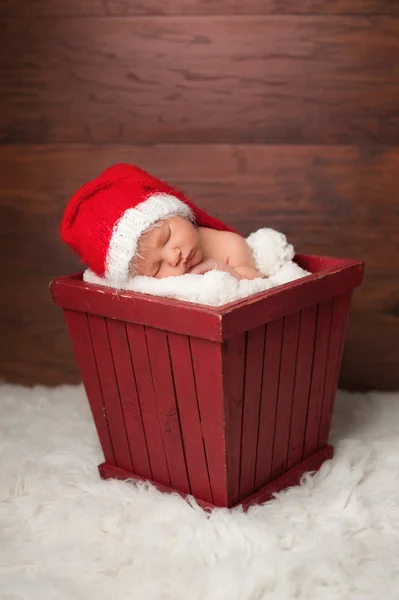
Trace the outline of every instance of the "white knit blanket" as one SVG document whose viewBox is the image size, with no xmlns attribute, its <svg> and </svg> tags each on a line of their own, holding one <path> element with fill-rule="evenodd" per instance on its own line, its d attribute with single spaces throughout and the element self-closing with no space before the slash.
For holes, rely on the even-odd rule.
<svg viewBox="0 0 399 600">
<path fill-rule="evenodd" d="M 177 299 L 206 305 L 219 306 L 303 277 L 309 274 L 293 261 L 295 253 L 292 245 L 288 243 L 285 235 L 270 229 L 264 228 L 252 234 L 247 238 L 247 242 L 251 248 L 257 268 L 264 277 L 251 280 L 238 280 L 226 272 L 216 271 L 211 271 L 203 275 L 188 274 L 176 277 L 170 277 L 159 279 L 149 277 L 137 276 L 130 279 L 124 288 L 131 291 Z M 98 276 L 88 269 L 84 274 L 83 279 L 90 283 L 106 286 L 110 285 L 106 279 Z"/>
</svg>

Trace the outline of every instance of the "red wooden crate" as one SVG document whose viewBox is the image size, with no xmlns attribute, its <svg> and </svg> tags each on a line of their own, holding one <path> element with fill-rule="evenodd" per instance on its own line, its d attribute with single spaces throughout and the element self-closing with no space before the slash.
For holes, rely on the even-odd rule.
<svg viewBox="0 0 399 600">
<path fill-rule="evenodd" d="M 274 492 L 297 483 L 304 472 L 317 469 L 333 453 L 328 438 L 353 288 L 362 282 L 363 262 L 301 255 L 295 260 L 312 274 L 307 277 L 217 308 L 124 291 L 120 292 L 83 282 L 81 274 L 58 278 L 51 282 L 52 300 L 63 308 L 105 459 L 99 468 L 102 477 L 130 478 L 150 480 L 162 490 L 192 495 L 204 506 L 245 506 L 269 499 Z"/>
</svg>

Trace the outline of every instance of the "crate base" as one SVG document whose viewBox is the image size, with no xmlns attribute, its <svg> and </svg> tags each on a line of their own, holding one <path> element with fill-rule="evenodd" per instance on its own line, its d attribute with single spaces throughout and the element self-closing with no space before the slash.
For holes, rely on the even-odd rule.
<svg viewBox="0 0 399 600">
<path fill-rule="evenodd" d="M 318 470 L 325 460 L 332 458 L 334 451 L 332 445 L 327 445 L 288 471 L 282 476 L 266 485 L 256 492 L 252 494 L 235 505 L 247 510 L 251 505 L 264 503 L 272 498 L 273 494 L 298 484 L 303 474 L 307 472 Z M 176 493 L 185 498 L 189 497 L 190 495 L 136 475 L 105 462 L 98 466 L 100 475 L 103 479 L 112 479 L 140 481 L 150 483 L 163 493 Z M 201 507 L 211 509 L 218 507 L 203 500 L 195 498 L 196 501 Z M 233 506 L 228 508 L 235 508 Z"/>
</svg>

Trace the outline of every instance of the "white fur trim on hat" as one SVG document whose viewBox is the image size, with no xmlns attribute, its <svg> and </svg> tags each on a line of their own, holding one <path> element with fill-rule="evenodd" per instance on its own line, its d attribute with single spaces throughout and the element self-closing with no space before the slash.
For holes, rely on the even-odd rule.
<svg viewBox="0 0 399 600">
<path fill-rule="evenodd" d="M 141 236 L 148 228 L 159 220 L 175 216 L 181 216 L 194 221 L 194 215 L 190 207 L 176 197 L 165 193 L 157 193 L 150 196 L 134 208 L 127 209 L 123 215 L 114 226 L 107 254 L 105 276 L 115 288 L 120 288 L 128 281 L 129 264 L 136 253 L 138 242 Z"/>
<path fill-rule="evenodd" d="M 263 275 L 268 277 L 273 275 L 286 263 L 294 258 L 295 254 L 293 246 L 288 243 L 285 235 L 272 229 L 266 228 L 262 228 L 249 235 L 246 240 L 251 249 L 255 262 L 257 270 Z"/>
</svg>

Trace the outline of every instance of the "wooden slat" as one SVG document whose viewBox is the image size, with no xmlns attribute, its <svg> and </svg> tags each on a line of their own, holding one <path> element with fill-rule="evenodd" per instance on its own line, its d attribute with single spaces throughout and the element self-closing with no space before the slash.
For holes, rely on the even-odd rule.
<svg viewBox="0 0 399 600">
<path fill-rule="evenodd" d="M 115 466 L 119 467 L 127 471 L 132 472 L 133 468 L 124 419 L 121 405 L 121 401 L 114 368 L 106 322 L 104 318 L 93 315 L 88 315 L 88 322 L 101 388 L 105 411 L 115 456 Z"/>
<path fill-rule="evenodd" d="M 77 0 L 65 0 L 59 3 L 52 0 L 38 0 L 34 2 L 26 0 L 4 0 L 0 5 L 0 16 L 32 17 L 45 16 L 101 16 L 156 15 L 224 15 L 269 14 L 355 14 L 361 15 L 384 14 L 394 15 L 399 14 L 398 6 L 394 0 L 336 0 L 332 1 L 320 0 L 265 0 L 217 0 L 178 0 L 136 0 L 132 2 L 125 0 L 92 0 L 84 2 Z"/>
<path fill-rule="evenodd" d="M 201 422 L 213 499 L 213 503 L 217 506 L 226 506 L 228 501 L 227 492 L 226 447 L 224 423 L 223 388 L 221 344 L 198 338 L 191 338 L 191 346 L 194 372 Z"/>
<path fill-rule="evenodd" d="M 104 479 L 108 479 L 129 480 L 134 482 L 138 481 L 149 483 L 151 484 L 162 493 L 177 494 L 186 499 L 188 498 L 188 494 L 185 492 L 179 491 L 155 481 L 151 481 L 137 476 L 133 476 L 129 473 L 105 462 L 99 465 L 100 476 Z M 212 502 L 207 501 L 197 498 L 196 500 L 199 506 L 207 510 L 214 509 L 215 507 Z"/>
<path fill-rule="evenodd" d="M 242 419 L 244 392 L 245 364 L 246 352 L 246 334 L 242 334 L 228 340 L 223 343 L 223 364 L 224 392 L 223 401 L 225 416 L 226 452 L 227 464 L 227 488 L 228 502 L 229 506 L 234 506 L 239 501 L 240 471 L 241 465 Z"/>
<path fill-rule="evenodd" d="M 271 499 L 273 495 L 289 487 L 297 485 L 304 473 L 317 471 L 325 460 L 332 458 L 333 454 L 333 450 L 332 446 L 326 446 L 315 454 L 287 472 L 283 476 L 267 485 L 247 498 L 240 504 L 241 508 L 245 511 L 251 506 L 264 503 Z M 101 477 L 105 479 L 114 478 L 122 480 L 131 479 L 131 474 L 111 465 L 107 463 L 102 463 L 99 467 Z M 160 491 L 167 494 L 175 491 L 155 482 L 150 482 Z M 214 509 L 216 506 L 209 502 L 197 499 L 198 504 L 205 509 Z M 135 477 L 133 479 L 139 481 L 143 479 Z M 181 497 L 186 497 L 186 494 L 180 493 Z"/>
<path fill-rule="evenodd" d="M 168 344 L 167 332 L 150 327 L 145 328 L 150 363 L 158 414 L 169 473 L 172 487 L 186 493 L 190 493 L 190 489 L 185 456 L 183 445 L 179 414 L 176 398 Z"/>
<path fill-rule="evenodd" d="M 302 456 L 306 425 L 310 387 L 314 351 L 316 327 L 317 309 L 317 305 L 306 308 L 301 313 L 296 368 L 294 393 L 293 398 L 292 411 L 287 462 L 287 470 L 298 464 L 302 460 Z"/>
<path fill-rule="evenodd" d="M 250 506 L 263 503 L 273 498 L 273 495 L 287 488 L 297 485 L 305 473 L 317 471 L 326 460 L 332 458 L 333 454 L 333 446 L 324 446 L 324 447 L 291 469 L 285 472 L 279 477 L 275 479 L 248 498 L 241 504 L 244 511 Z M 115 468 L 110 467 L 111 472 L 115 472 Z"/>
<path fill-rule="evenodd" d="M 274 435 L 272 464 L 271 475 L 272 480 L 276 479 L 282 475 L 286 469 L 291 420 L 297 356 L 300 318 L 300 312 L 296 312 L 284 318 L 281 358 L 275 427 Z"/>
<path fill-rule="evenodd" d="M 203 438 L 197 398 L 189 337 L 168 332 L 168 340 L 176 394 L 186 462 L 191 493 L 196 497 L 209 502 L 213 502 Z"/>
<path fill-rule="evenodd" d="M 275 429 L 279 380 L 281 359 L 283 327 L 283 319 L 268 324 L 266 330 L 262 390 L 257 448 L 257 458 L 255 482 L 255 489 L 259 489 L 270 481 L 271 477 L 272 464 L 273 444 Z"/>
<path fill-rule="evenodd" d="M 2 266 L 14 273 L 16 266 L 26 278 L 29 273 L 38 272 L 37 264 L 48 277 L 78 270 L 79 264 L 54 234 L 57 229 L 68 198 L 84 182 L 97 175 L 111 163 L 123 161 L 135 163 L 182 188 L 202 207 L 247 234 L 263 225 L 284 231 L 300 252 L 333 256 L 363 258 L 367 264 L 370 280 L 367 296 L 371 301 L 362 308 L 382 307 L 384 300 L 384 288 L 372 284 L 376 275 L 384 276 L 385 290 L 393 270 L 399 271 L 398 255 L 395 250 L 399 240 L 399 206 L 395 199 L 399 161 L 399 148 L 374 148 L 302 146 L 230 145 L 160 145 L 132 146 L 123 144 L 101 145 L 55 145 L 23 145 L 0 147 L 0 160 L 3 166 L 0 200 L 4 230 L 0 245 L 2 253 L 10 253 L 14 246 L 25 244 L 26 255 L 15 254 L 14 260 Z M 41 244 L 36 243 L 36 231 L 41 231 Z M 242 210 L 242 196 L 246 199 L 246 211 Z M 393 244 L 382 243 L 388 236 Z M 375 243 L 370 244 L 371 232 Z"/>
<path fill-rule="evenodd" d="M 150 479 L 152 479 L 152 474 L 149 459 L 146 439 L 143 424 L 130 351 L 127 336 L 125 324 L 120 321 L 109 319 L 107 322 L 107 326 L 110 344 L 115 370 L 123 414 L 132 462 L 133 472 L 139 476 Z"/>
<path fill-rule="evenodd" d="M 239 495 L 240 499 L 244 498 L 251 494 L 255 491 L 255 483 L 260 409 L 264 358 L 265 336 L 265 326 L 261 326 L 247 333 L 246 350 L 244 399 L 242 420 L 241 461 Z"/>
<path fill-rule="evenodd" d="M 153 480 L 170 488 L 171 483 L 166 458 L 158 415 L 152 379 L 150 363 L 148 354 L 146 338 L 143 326 L 134 324 L 127 324 L 126 327 L 139 398 L 142 416 L 147 443 L 151 468 L 153 476 Z"/>
<path fill-rule="evenodd" d="M 64 313 L 73 344 L 75 354 L 80 370 L 93 417 L 102 448 L 104 455 L 106 461 L 111 464 L 115 464 L 115 456 L 106 415 L 103 396 L 98 371 L 88 324 L 88 319 L 86 314 L 73 311 L 65 310 Z"/>
<path fill-rule="evenodd" d="M 399 334 L 397 281 L 399 277 L 399 204 L 396 200 L 397 174 L 399 166 L 399 149 L 382 147 L 229 146 L 193 146 L 65 145 L 42 145 L 21 145 L 0 147 L 0 161 L 3 166 L 0 196 L 2 234 L 0 238 L 0 255 L 8 258 L 2 262 L 3 285 L 7 293 L 0 295 L 0 328 L 3 334 L 0 349 L 1 378 L 28 385 L 39 383 L 53 386 L 62 382 L 77 383 L 79 376 L 61 310 L 51 305 L 48 284 L 51 277 L 76 271 L 83 268 L 58 238 L 57 232 L 63 209 L 69 196 L 83 182 L 98 173 L 111 162 L 130 161 L 137 163 L 186 189 L 204 208 L 246 233 L 265 224 L 286 232 L 298 251 L 364 259 L 367 266 L 365 282 L 355 293 L 341 375 L 341 385 L 348 389 L 399 389 L 399 358 L 396 347 Z M 246 196 L 245 212 L 240 199 Z"/>
<path fill-rule="evenodd" d="M 342 143 L 397 144 L 399 137 L 396 100 L 399 90 L 399 20 L 390 16 L 370 18 L 358 16 L 256 16 L 239 17 L 176 17 L 74 18 L 10 19 L 6 21 L 2 38 L 0 69 L 5 107 L 0 116 L 0 139 L 3 143 L 36 142 L 130 142 L 147 144 L 159 142 L 198 143 L 310 143 L 329 144 Z"/>
<path fill-rule="evenodd" d="M 212 307 L 174 300 L 152 295 L 148 295 L 121 290 L 117 292 L 112 288 L 97 286 L 84 282 L 81 273 L 78 278 L 66 277 L 56 278 L 51 285 L 52 300 L 57 304 L 67 308 L 80 310 L 107 317 L 173 331 L 215 340 L 221 340 L 221 314 Z"/>
<path fill-rule="evenodd" d="M 352 294 L 350 292 L 334 298 L 331 319 L 330 336 L 327 367 L 319 432 L 319 439 L 318 443 L 319 447 L 327 444 L 328 440 L 334 401 L 337 388 L 339 375 L 348 320 Z"/>
<path fill-rule="evenodd" d="M 280 318 L 287 314 L 298 311 L 305 307 L 328 299 L 334 295 L 342 293 L 359 285 L 363 277 L 363 265 L 357 261 L 349 261 L 346 266 L 342 266 L 327 274 L 321 272 L 312 275 L 307 281 L 296 280 L 281 287 L 276 287 L 263 294 L 254 295 L 242 301 L 233 303 L 223 308 L 222 336 L 224 340 L 245 330 L 257 327 L 264 323 Z"/>
<path fill-rule="evenodd" d="M 333 299 L 319 304 L 318 309 L 315 343 L 312 370 L 310 391 L 307 416 L 306 427 L 302 458 L 306 459 L 318 450 L 318 443 L 320 422 L 323 400 L 327 366 L 330 335 L 331 316 L 333 305 Z"/>
</svg>

